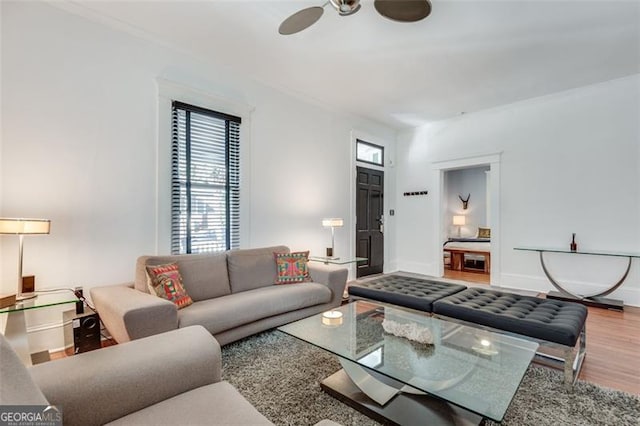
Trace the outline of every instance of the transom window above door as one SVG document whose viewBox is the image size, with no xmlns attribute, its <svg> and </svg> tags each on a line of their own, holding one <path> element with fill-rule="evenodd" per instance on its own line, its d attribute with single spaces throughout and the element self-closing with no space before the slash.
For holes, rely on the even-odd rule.
<svg viewBox="0 0 640 426">
<path fill-rule="evenodd" d="M 380 166 L 384 166 L 384 147 L 360 140 L 358 139 L 356 143 L 356 161 L 363 162 L 373 164 Z"/>
</svg>

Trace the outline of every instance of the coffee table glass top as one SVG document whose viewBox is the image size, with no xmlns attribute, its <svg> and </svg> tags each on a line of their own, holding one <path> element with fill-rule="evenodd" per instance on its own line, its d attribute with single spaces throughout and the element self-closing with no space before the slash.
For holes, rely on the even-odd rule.
<svg viewBox="0 0 640 426">
<path fill-rule="evenodd" d="M 36 292 L 37 296 L 33 298 L 19 301 L 14 305 L 0 309 L 0 313 L 6 313 L 23 311 L 41 308 L 50 306 L 75 303 L 79 300 L 72 291 L 61 290 L 63 291 L 47 292 Z"/>
<path fill-rule="evenodd" d="M 364 301 L 356 301 L 328 313 L 316 315 L 279 327 L 281 331 L 424 392 L 438 397 L 480 415 L 496 421 L 501 421 L 538 347 L 538 343 L 430 317 L 416 311 Z M 404 329 L 411 327 L 419 331 L 428 330 L 434 338 L 432 345 L 412 341 L 385 332 L 382 325 L 383 319 L 387 324 L 404 325 Z"/>
</svg>

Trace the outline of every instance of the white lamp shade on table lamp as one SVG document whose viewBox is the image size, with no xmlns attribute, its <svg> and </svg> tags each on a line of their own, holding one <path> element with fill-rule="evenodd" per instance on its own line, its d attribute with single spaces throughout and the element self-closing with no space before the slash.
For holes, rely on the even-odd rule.
<svg viewBox="0 0 640 426">
<path fill-rule="evenodd" d="M 454 215 L 453 218 L 453 225 L 460 226 L 464 226 L 466 223 L 466 217 L 462 215 Z"/>
<path fill-rule="evenodd" d="M 0 234 L 9 235 L 19 235 L 18 272 L 17 300 L 27 298 L 22 293 L 22 281 L 23 251 L 23 235 L 41 235 L 50 233 L 50 220 L 44 219 L 5 218 L 0 218 Z"/>
<path fill-rule="evenodd" d="M 322 225 L 325 227 L 341 227 L 345 224 L 344 223 L 342 218 L 327 218 L 322 220 Z"/>
<path fill-rule="evenodd" d="M 453 225 L 458 226 L 458 237 L 461 237 L 461 227 L 465 225 L 466 223 L 466 217 L 463 215 L 454 215 L 453 218 Z"/>
</svg>

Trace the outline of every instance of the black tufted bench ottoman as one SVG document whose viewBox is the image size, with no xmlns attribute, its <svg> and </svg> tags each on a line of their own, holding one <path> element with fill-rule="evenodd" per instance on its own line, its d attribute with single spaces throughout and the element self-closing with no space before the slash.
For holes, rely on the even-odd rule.
<svg viewBox="0 0 640 426">
<path fill-rule="evenodd" d="M 459 320 L 532 338 L 548 346 L 555 346 L 562 349 L 566 384 L 570 386 L 575 382 L 581 366 L 585 351 L 585 323 L 587 315 L 587 308 L 580 304 L 556 300 L 552 300 L 478 288 L 471 288 L 433 302 L 433 311 L 435 315 Z M 542 354 L 538 355 L 558 360 L 558 358 Z M 576 354 L 575 346 L 579 340 L 580 344 Z"/>
<path fill-rule="evenodd" d="M 348 290 L 350 296 L 375 300 L 426 312 L 431 313 L 433 309 L 433 305 L 434 301 L 459 292 L 467 288 L 462 285 L 452 284 L 413 278 L 396 275 L 382 277 L 371 281 L 359 282 L 349 285 Z"/>
</svg>

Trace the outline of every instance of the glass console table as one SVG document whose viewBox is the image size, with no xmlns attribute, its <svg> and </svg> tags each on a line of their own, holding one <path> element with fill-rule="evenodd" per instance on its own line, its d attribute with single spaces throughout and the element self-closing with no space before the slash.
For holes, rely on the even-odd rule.
<svg viewBox="0 0 640 426">
<path fill-rule="evenodd" d="M 36 292 L 37 297 L 17 302 L 15 305 L 0 309 L 0 314 L 7 314 L 6 324 L 4 332 L 5 337 L 25 365 L 32 365 L 32 360 L 27 331 L 25 313 L 29 311 L 46 308 L 58 305 L 74 304 L 80 300 L 70 291 L 58 291 L 54 292 Z"/>
<path fill-rule="evenodd" d="M 634 258 L 640 258 L 640 253 L 589 250 L 585 251 L 581 250 L 573 251 L 567 249 L 532 247 L 516 247 L 514 250 L 538 252 L 542 268 L 544 273 L 551 283 L 560 292 L 549 292 L 546 298 L 580 302 L 586 305 L 592 306 L 603 307 L 612 309 L 623 310 L 623 301 L 602 297 L 611 293 L 620 287 L 624 282 L 628 275 Z M 586 295 L 577 294 L 566 289 L 552 276 L 545 264 L 544 257 L 544 253 L 555 253 L 575 255 L 585 255 L 629 258 L 626 269 L 620 279 L 605 290 L 594 294 Z"/>
</svg>

